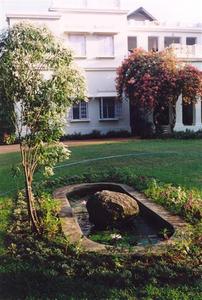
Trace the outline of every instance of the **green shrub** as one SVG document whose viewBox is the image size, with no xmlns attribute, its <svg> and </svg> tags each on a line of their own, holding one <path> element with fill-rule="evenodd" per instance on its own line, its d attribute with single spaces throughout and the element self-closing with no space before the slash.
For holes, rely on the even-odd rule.
<svg viewBox="0 0 202 300">
<path fill-rule="evenodd" d="M 159 183 L 154 179 L 150 181 L 148 186 L 144 193 L 155 202 L 164 206 L 172 212 L 180 215 L 184 217 L 188 221 L 192 223 L 198 223 L 202 218 L 202 202 L 201 195 L 198 191 L 194 190 L 187 190 L 179 186 L 177 187 L 170 184 L 165 184 Z"/>
<path fill-rule="evenodd" d="M 41 193 L 39 201 L 40 201 L 41 215 L 43 230 L 43 234 L 44 234 L 50 239 L 55 237 L 59 232 L 60 231 L 59 220 L 58 214 L 60 210 L 60 206 L 58 201 L 54 200 L 48 193 Z"/>
<path fill-rule="evenodd" d="M 69 140 L 78 140 L 93 139 L 97 139 L 112 138 L 131 137 L 131 133 L 125 130 L 113 131 L 108 131 L 106 134 L 102 133 L 98 130 L 93 130 L 92 132 L 87 134 L 83 134 L 80 132 L 72 134 L 64 135 L 61 139 L 62 141 Z"/>
</svg>

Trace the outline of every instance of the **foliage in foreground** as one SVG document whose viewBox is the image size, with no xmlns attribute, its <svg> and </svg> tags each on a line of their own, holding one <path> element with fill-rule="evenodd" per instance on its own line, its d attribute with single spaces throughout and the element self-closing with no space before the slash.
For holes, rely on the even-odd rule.
<svg viewBox="0 0 202 300">
<path fill-rule="evenodd" d="M 60 223 L 57 216 L 58 206 L 44 190 L 49 192 L 62 185 L 84 182 L 94 182 L 103 180 L 126 183 L 135 187 L 139 190 L 146 190 L 155 197 L 158 203 L 163 200 L 158 196 L 168 190 L 168 186 L 155 182 L 153 178 L 141 177 L 137 176 L 128 168 L 97 173 L 93 172 L 72 177 L 51 179 L 35 187 L 37 196 L 43 203 L 44 236 L 39 237 L 31 232 L 28 223 L 26 205 L 23 194 L 19 195 L 10 228 L 7 237 L 8 252 L 6 256 L 0 258 L 0 293 L 4 300 L 9 299 L 59 299 L 63 300 L 70 299 L 139 299 L 152 300 L 201 300 L 202 285 L 200 280 L 201 270 L 199 265 L 201 256 L 201 242 L 202 231 L 201 224 L 194 214 L 189 213 L 189 220 L 196 225 L 189 227 L 187 231 L 178 236 L 178 242 L 174 245 L 154 254 L 148 246 L 146 256 L 131 254 L 125 255 L 114 250 L 107 255 L 102 254 L 84 253 L 79 244 L 70 245 L 61 232 Z M 184 197 L 184 190 L 180 190 L 172 185 L 165 204 L 168 209 L 175 210 L 175 205 L 179 214 L 183 213 Z M 43 190 L 41 194 L 39 187 Z"/>
<path fill-rule="evenodd" d="M 6 257 L 1 256 L 0 279 L 0 292 L 3 299 L 115 299 L 166 299 L 170 300 L 193 299 L 200 299 L 200 278 L 198 238 L 198 229 L 192 229 L 192 238 L 189 249 L 182 241 L 174 246 L 155 254 L 151 253 L 149 247 L 145 256 L 134 254 L 123 255 L 122 253 L 112 251 L 109 255 L 104 254 L 84 253 L 79 245 L 70 245 L 61 232 L 60 224 L 57 218 L 57 204 L 54 200 L 50 205 L 50 196 L 43 194 L 44 210 L 44 219 L 49 221 L 44 224 L 44 237 L 37 236 L 30 231 L 27 212 L 23 194 L 19 194 L 11 226 L 7 236 L 8 252 Z"/>
<path fill-rule="evenodd" d="M 0 196 L 0 256 L 5 252 L 4 245 L 3 243 L 6 231 L 9 225 L 11 212 L 13 207 L 13 203 L 12 199 L 8 198 L 1 198 Z"/>
</svg>

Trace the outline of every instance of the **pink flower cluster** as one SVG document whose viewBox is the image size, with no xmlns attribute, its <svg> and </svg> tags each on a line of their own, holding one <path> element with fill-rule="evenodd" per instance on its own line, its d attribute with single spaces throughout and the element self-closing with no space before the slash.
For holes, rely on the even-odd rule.
<svg viewBox="0 0 202 300">
<path fill-rule="evenodd" d="M 188 103 L 195 101 L 196 97 L 202 95 L 202 74 L 198 69 L 192 66 L 184 66 L 180 65 L 176 58 L 170 50 L 165 50 L 161 52 L 147 52 L 142 49 L 134 49 L 134 51 L 124 60 L 122 64 L 117 70 L 116 86 L 119 97 L 128 97 L 130 100 L 132 105 L 136 105 L 145 107 L 151 109 L 157 106 L 168 106 L 169 103 L 175 104 L 180 94 L 183 93 L 183 99 Z"/>
</svg>

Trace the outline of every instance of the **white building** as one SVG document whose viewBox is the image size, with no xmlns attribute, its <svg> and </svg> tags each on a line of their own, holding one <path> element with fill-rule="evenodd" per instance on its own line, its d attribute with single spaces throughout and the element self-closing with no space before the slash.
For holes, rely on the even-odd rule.
<svg viewBox="0 0 202 300">
<path fill-rule="evenodd" d="M 7 21 L 10 26 L 19 21 L 27 21 L 39 24 L 45 24 L 52 30 L 54 34 L 63 40 L 64 44 L 73 48 L 75 53 L 75 58 L 77 62 L 85 71 L 87 80 L 89 103 L 82 102 L 69 110 L 67 117 L 67 134 L 80 133 L 89 133 L 95 130 L 105 133 L 109 131 L 130 130 L 130 118 L 129 103 L 125 101 L 121 103 L 115 101 L 116 95 L 115 79 L 117 67 L 121 65 L 122 60 L 128 55 L 128 52 L 131 48 L 140 47 L 146 50 L 162 50 L 174 43 L 176 53 L 180 60 L 191 63 L 202 69 L 202 24 L 191 25 L 178 23 L 174 24 L 160 23 L 144 9 L 140 8 L 131 13 L 121 8 L 120 0 L 103 0 L 99 2 L 91 0 L 79 0 L 69 1 L 56 0 L 46 13 L 41 14 L 32 12 L 14 13 L 7 13 Z M 187 129 L 195 130 L 202 129 L 201 110 L 201 101 L 191 107 L 182 107 L 180 98 L 177 104 L 177 113 L 175 130 L 183 130 Z"/>
</svg>

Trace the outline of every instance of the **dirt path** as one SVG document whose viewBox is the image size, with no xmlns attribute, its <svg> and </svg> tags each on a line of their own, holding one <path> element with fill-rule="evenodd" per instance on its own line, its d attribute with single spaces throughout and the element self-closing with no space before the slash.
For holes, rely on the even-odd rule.
<svg viewBox="0 0 202 300">
<path fill-rule="evenodd" d="M 112 138 L 108 139 L 102 139 L 84 140 L 79 140 L 69 141 L 65 141 L 64 144 L 69 146 L 70 147 L 80 146 L 85 145 L 95 145 L 111 143 L 124 142 L 126 142 L 132 140 L 136 140 L 133 138 Z M 13 145 L 0 145 L 0 154 L 5 153 L 18 152 L 19 150 L 19 145 L 17 144 Z"/>
</svg>

